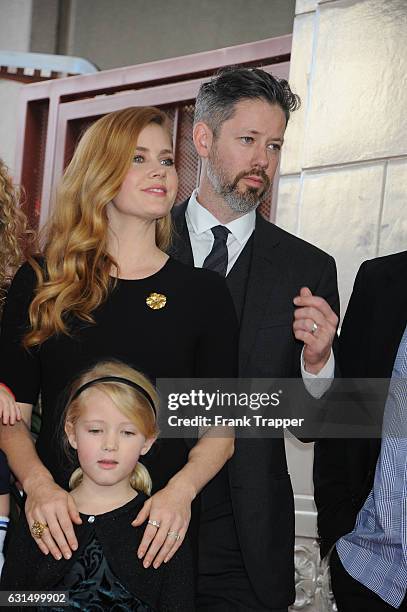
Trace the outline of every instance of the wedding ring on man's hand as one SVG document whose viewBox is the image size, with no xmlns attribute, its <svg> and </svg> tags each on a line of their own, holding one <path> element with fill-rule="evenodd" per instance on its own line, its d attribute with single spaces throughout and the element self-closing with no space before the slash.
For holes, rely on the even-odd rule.
<svg viewBox="0 0 407 612">
<path fill-rule="evenodd" d="M 314 333 L 318 330 L 318 326 L 314 320 L 313 323 L 311 331 L 312 334 L 316 334 Z"/>
<path fill-rule="evenodd" d="M 180 534 L 174 531 L 168 531 L 167 536 L 168 537 L 174 537 L 176 541 L 179 541 L 181 538 Z"/>
<path fill-rule="evenodd" d="M 34 537 L 38 539 L 42 538 L 42 536 L 44 532 L 48 527 L 48 526 L 45 522 L 45 524 L 35 520 L 31 527 L 31 532 Z"/>
<path fill-rule="evenodd" d="M 157 528 L 158 530 L 160 527 L 160 522 L 156 520 L 148 520 L 148 524 L 153 526 Z"/>
</svg>

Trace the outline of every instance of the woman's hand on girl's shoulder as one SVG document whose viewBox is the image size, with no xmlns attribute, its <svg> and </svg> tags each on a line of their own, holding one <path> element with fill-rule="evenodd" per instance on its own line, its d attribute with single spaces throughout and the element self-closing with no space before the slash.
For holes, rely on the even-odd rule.
<svg viewBox="0 0 407 612">
<path fill-rule="evenodd" d="M 72 551 L 77 550 L 78 544 L 73 527 L 73 523 L 81 524 L 82 522 L 74 500 L 70 494 L 55 483 L 52 478 L 46 478 L 42 476 L 25 485 L 27 497 L 25 508 L 26 518 L 33 537 L 41 551 L 45 554 L 51 553 L 55 559 L 59 560 L 63 556 L 68 560 L 72 555 Z M 33 525 L 38 528 L 37 533 L 42 532 L 40 537 L 33 534 Z"/>
<path fill-rule="evenodd" d="M 16 421 L 20 421 L 22 417 L 21 411 L 14 398 L 10 391 L 4 386 L 0 382 L 0 422 L 4 425 L 14 425 Z"/>
</svg>

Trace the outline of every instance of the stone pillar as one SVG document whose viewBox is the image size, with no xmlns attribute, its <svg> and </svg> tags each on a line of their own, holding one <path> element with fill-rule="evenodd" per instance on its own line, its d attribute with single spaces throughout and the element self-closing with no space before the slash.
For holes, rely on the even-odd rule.
<svg viewBox="0 0 407 612">
<path fill-rule="evenodd" d="M 332 254 L 337 260 L 342 313 L 344 314 L 357 269 L 363 260 L 406 249 L 407 245 L 407 123 L 405 114 L 407 106 L 407 59 L 403 43 L 407 26 L 407 3 L 403 0 L 297 0 L 289 83 L 302 98 L 302 109 L 294 114 L 288 127 L 281 164 L 281 175 L 277 211 L 277 224 L 313 243 Z"/>
<path fill-rule="evenodd" d="M 361 262 L 367 259 L 407 249 L 407 86 L 407 60 L 403 43 L 407 26 L 407 3 L 402 0 L 297 0 L 290 71 L 290 85 L 302 98 L 302 108 L 294 113 L 287 129 L 281 162 L 276 224 L 327 251 L 335 257 L 337 263 L 342 317 L 345 312 L 357 270 Z M 315 552 L 315 514 L 312 501 L 312 446 L 287 440 L 288 460 L 296 498 L 296 531 L 298 548 L 296 557 L 298 595 L 294 609 L 323 612 L 333 609 L 326 597 L 327 585 Z"/>
</svg>

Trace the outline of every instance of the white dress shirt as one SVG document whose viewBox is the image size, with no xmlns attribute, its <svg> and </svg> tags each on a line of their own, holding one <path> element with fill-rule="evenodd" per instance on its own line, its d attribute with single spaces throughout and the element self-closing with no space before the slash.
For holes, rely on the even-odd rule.
<svg viewBox="0 0 407 612">
<path fill-rule="evenodd" d="M 212 214 L 197 201 L 197 190 L 195 190 L 190 197 L 185 216 L 190 238 L 195 267 L 202 267 L 204 261 L 212 249 L 214 238 L 211 228 L 221 224 Z M 239 256 L 254 230 L 256 221 L 256 214 L 254 210 L 224 225 L 230 232 L 227 239 L 228 259 L 227 274 L 229 273 Z M 306 388 L 313 397 L 319 399 L 328 389 L 334 376 L 335 363 L 333 353 L 331 348 L 331 354 L 326 364 L 318 374 L 314 375 L 306 371 L 304 365 L 303 350 L 301 354 L 301 372 Z"/>
</svg>

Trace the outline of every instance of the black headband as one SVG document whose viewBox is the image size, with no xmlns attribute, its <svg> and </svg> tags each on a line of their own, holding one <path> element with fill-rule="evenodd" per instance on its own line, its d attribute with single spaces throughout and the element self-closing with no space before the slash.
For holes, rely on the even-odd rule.
<svg viewBox="0 0 407 612">
<path fill-rule="evenodd" d="M 104 376 L 90 381 L 86 383 L 79 387 L 71 398 L 71 402 L 75 400 L 81 393 L 90 387 L 98 383 L 109 382 L 115 382 L 124 384 L 133 388 L 143 395 L 150 405 L 154 413 L 155 417 L 157 417 L 156 408 L 152 398 L 149 394 L 143 387 L 136 383 L 126 378 L 115 376 Z"/>
</svg>

